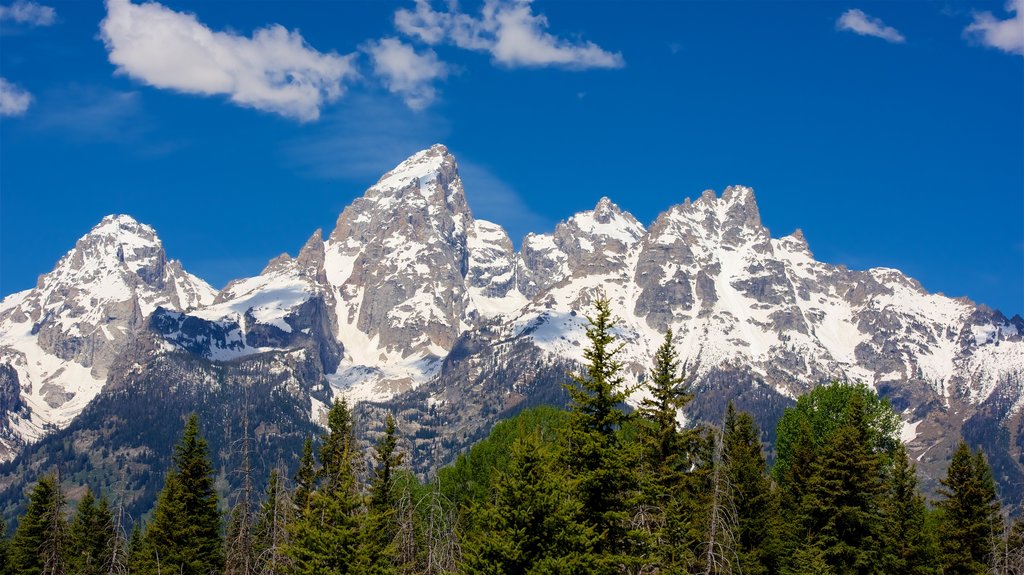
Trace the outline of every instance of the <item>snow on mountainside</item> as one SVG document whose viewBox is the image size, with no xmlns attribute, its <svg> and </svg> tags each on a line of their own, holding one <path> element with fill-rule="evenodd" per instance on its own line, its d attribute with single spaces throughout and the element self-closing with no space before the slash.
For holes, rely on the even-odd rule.
<svg viewBox="0 0 1024 575">
<path fill-rule="evenodd" d="M 0 412 L 0 459 L 6 458 L 19 443 L 36 440 L 49 427 L 63 427 L 93 399 L 105 383 L 108 368 L 130 336 L 157 307 L 186 311 L 213 301 L 214 290 L 203 281 L 184 271 L 179 262 L 167 259 L 161 243 L 152 228 L 124 215 L 108 216 L 75 244 L 50 273 L 40 276 L 37 287 L 8 296 L 0 304 L 0 366 L 7 365 L 10 369 L 0 370 L 0 396 L 19 398 Z"/>
<path fill-rule="evenodd" d="M 518 253 L 501 225 L 474 219 L 465 198 L 455 159 L 444 146 L 436 145 L 410 157 L 380 179 L 341 213 L 326 240 L 318 230 L 295 257 L 279 255 L 257 276 L 232 282 L 218 294 L 168 261 L 151 229 L 124 217 L 107 218 L 31 290 L 10 296 L 0 307 L 0 407 L 7 446 L 37 438 L 46 424 L 63 426 L 102 388 L 107 368 L 127 333 L 145 324 L 157 342 L 156 350 L 184 352 L 207 361 L 239 361 L 261 353 L 316 349 L 326 387 L 355 400 L 396 401 L 428 387 L 430 407 L 469 390 L 455 389 L 481 374 L 509 374 L 498 394 L 515 395 L 515 386 L 550 367 L 583 359 L 585 314 L 596 296 L 608 295 L 619 318 L 625 368 L 636 378 L 646 371 L 666 329 L 672 328 L 689 376 L 708 393 L 722 372 L 742 373 L 748 384 L 791 398 L 819 383 L 834 379 L 863 381 L 895 397 L 909 424 L 906 438 L 927 452 L 938 438 L 955 434 L 972 409 L 997 399 L 1000 422 L 1024 410 L 1024 323 L 967 301 L 927 293 L 917 282 L 892 269 L 856 271 L 815 261 L 801 232 L 775 239 L 762 224 L 752 189 L 736 186 L 673 206 L 646 227 L 607 198 L 556 226 L 551 233 L 527 235 Z M 304 397 L 314 418 L 319 400 Z M 944 405 L 949 415 L 935 415 L 934 405 Z M 495 410 L 477 416 L 497 418 Z"/>
</svg>

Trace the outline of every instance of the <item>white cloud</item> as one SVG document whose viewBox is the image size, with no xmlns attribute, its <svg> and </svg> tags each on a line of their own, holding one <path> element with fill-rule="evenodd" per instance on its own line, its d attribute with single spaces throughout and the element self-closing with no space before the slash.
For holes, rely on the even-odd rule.
<svg viewBox="0 0 1024 575">
<path fill-rule="evenodd" d="M 28 109 L 32 101 L 32 97 L 30 93 L 0 77 L 0 116 L 19 116 L 24 114 Z"/>
<path fill-rule="evenodd" d="M 379 41 L 367 43 L 363 48 L 370 56 L 375 74 L 380 77 L 387 89 L 393 93 L 401 94 L 407 105 L 416 110 L 422 110 L 436 98 L 436 89 L 432 83 L 435 79 L 447 77 L 448 67 L 439 60 L 435 52 L 429 49 L 418 55 L 413 47 L 396 38 L 384 38 Z"/>
<path fill-rule="evenodd" d="M 56 19 L 56 11 L 51 7 L 28 1 L 23 0 L 19 0 L 8 6 L 0 6 L 0 21 L 7 20 L 11 20 L 20 24 L 26 24 L 32 26 L 49 26 L 55 23 Z"/>
<path fill-rule="evenodd" d="M 622 54 L 609 52 L 590 41 L 572 42 L 547 33 L 548 21 L 544 15 L 534 14 L 530 0 L 486 0 L 478 18 L 457 11 L 454 7 L 448 12 L 435 11 L 428 0 L 416 0 L 415 10 L 401 9 L 395 13 L 395 25 L 403 33 L 431 45 L 446 42 L 464 49 L 489 52 L 496 63 L 512 67 L 544 67 L 551 66 L 572 69 L 601 68 L 618 68 L 624 66 Z"/>
<path fill-rule="evenodd" d="M 858 9 L 850 9 L 843 13 L 836 22 L 837 29 L 851 31 L 857 34 L 862 35 L 877 37 L 893 43 L 902 43 L 906 40 L 899 31 L 892 27 L 887 25 L 880 19 L 868 15 Z"/>
<path fill-rule="evenodd" d="M 986 46 L 994 48 L 1010 53 L 1024 55 L 1024 0 L 1009 0 L 1005 7 L 1007 13 L 1014 13 L 1013 17 L 1003 20 L 999 20 L 990 12 L 975 13 L 973 22 L 964 31 L 965 36 L 977 41 Z"/>
<path fill-rule="evenodd" d="M 198 21 L 195 15 L 173 11 L 158 3 L 133 4 L 130 0 L 107 0 L 107 15 L 100 25 L 102 38 L 108 51 L 108 56 L 119 72 L 155 87 L 205 95 L 224 94 L 237 104 L 275 113 L 305 121 L 317 119 L 324 104 L 335 100 L 345 92 L 343 81 L 356 75 L 352 55 L 319 52 L 307 44 L 300 34 L 275 24 L 255 31 L 251 38 L 228 32 L 216 32 Z"/>
</svg>

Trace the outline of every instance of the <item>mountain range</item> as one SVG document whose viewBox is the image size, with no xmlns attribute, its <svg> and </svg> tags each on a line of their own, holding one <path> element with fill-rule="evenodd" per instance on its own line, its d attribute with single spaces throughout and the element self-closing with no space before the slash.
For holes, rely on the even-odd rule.
<svg viewBox="0 0 1024 575">
<path fill-rule="evenodd" d="M 896 269 L 853 270 L 816 261 L 801 231 L 774 239 L 762 224 L 752 189 L 738 185 L 669 207 L 647 227 L 607 198 L 558 224 L 552 232 L 526 235 L 517 251 L 502 226 L 472 216 L 454 157 L 440 144 L 404 160 L 344 210 L 328 237 L 317 230 L 296 254 L 275 257 L 258 276 L 234 280 L 218 292 L 168 257 L 154 229 L 125 215 L 108 216 L 82 238 L 32 289 L 10 295 L 0 302 L 0 460 L 0 507 L 10 507 L 26 483 L 54 465 L 70 471 L 65 476 L 118 487 L 141 505 L 152 498 L 183 414 L 197 410 L 221 438 L 212 442 L 223 470 L 229 468 L 242 408 L 249 410 L 266 462 L 293 461 L 300 438 L 315 431 L 331 399 L 344 395 L 355 402 L 360 434 L 367 441 L 380 428 L 385 410 L 397 414 L 414 471 L 428 474 L 487 433 L 493 423 L 533 404 L 564 403 L 566 374 L 584 361 L 586 315 L 596 297 L 610 298 L 628 381 L 642 382 L 666 330 L 671 329 L 695 398 L 680 417 L 686 421 L 719 422 L 729 399 L 754 414 L 771 443 L 776 421 L 798 395 L 826 381 L 861 381 L 888 398 L 904 420 L 902 438 L 926 485 L 934 487 L 960 437 L 984 448 L 1006 501 L 1020 503 L 1024 489 L 1024 321 L 968 301 L 931 293 Z"/>
</svg>

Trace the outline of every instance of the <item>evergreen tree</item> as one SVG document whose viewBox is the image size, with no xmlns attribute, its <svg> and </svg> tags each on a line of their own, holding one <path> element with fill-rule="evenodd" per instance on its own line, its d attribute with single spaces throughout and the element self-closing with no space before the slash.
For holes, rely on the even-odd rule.
<svg viewBox="0 0 1024 575">
<path fill-rule="evenodd" d="M 622 563 L 628 561 L 628 494 L 636 485 L 626 450 L 620 442 L 619 429 L 632 418 L 622 409 L 629 392 L 625 387 L 621 363 L 615 358 L 622 346 L 616 344 L 612 330 L 615 325 L 608 300 L 602 297 L 595 304 L 595 315 L 590 317 L 586 335 L 590 343 L 584 353 L 586 364 L 583 373 L 571 375 L 575 385 L 565 385 L 570 397 L 570 415 L 563 454 L 567 465 L 574 477 L 587 519 L 596 532 L 595 552 L 599 557 L 603 570 L 617 571 Z"/>
<path fill-rule="evenodd" d="M 293 573 L 326 575 L 352 573 L 360 539 L 360 521 L 359 512 L 361 504 L 354 468 L 356 453 L 351 415 L 346 402 L 341 399 L 333 404 L 328 414 L 328 432 L 323 438 L 319 454 L 321 465 L 319 486 L 309 495 L 308 503 L 293 525 L 290 533 L 291 539 L 287 552 L 293 563 Z"/>
<path fill-rule="evenodd" d="M 311 437 L 306 437 L 303 445 L 303 449 L 298 468 L 296 472 L 295 479 L 296 488 L 294 496 L 294 503 L 297 510 L 302 511 L 306 508 L 309 502 L 309 497 L 314 489 L 317 473 L 315 468 L 315 464 L 313 452 L 312 441 Z"/>
<path fill-rule="evenodd" d="M 583 522 L 583 510 L 579 501 L 569 496 L 569 479 L 563 471 L 557 470 L 537 439 L 515 443 L 511 464 L 494 478 L 494 501 L 478 504 L 475 510 L 476 522 L 466 546 L 462 572 L 469 574 L 542 574 L 551 573 L 584 575 L 595 572 L 597 567 L 591 563 L 591 547 L 594 540 L 593 530 Z"/>
<path fill-rule="evenodd" d="M 639 411 L 642 418 L 647 424 L 645 437 L 646 451 L 645 455 L 651 459 L 656 469 L 674 469 L 680 457 L 680 440 L 677 420 L 680 410 L 694 398 L 684 386 L 685 379 L 680 369 L 680 363 L 672 342 L 673 334 L 671 329 L 666 332 L 664 341 L 655 353 L 655 362 L 646 385 L 652 397 L 642 400 Z"/>
<path fill-rule="evenodd" d="M 1001 531 L 1000 505 L 996 495 L 995 486 L 989 467 L 981 451 L 974 455 L 965 442 L 961 441 L 951 460 L 946 477 L 940 481 L 942 486 L 938 491 L 943 498 L 937 504 L 942 511 L 939 533 L 942 571 L 944 575 L 980 575 L 988 572 L 988 558 Z"/>
<path fill-rule="evenodd" d="M 384 435 L 376 446 L 375 461 L 372 471 L 368 508 L 357 560 L 360 572 L 366 575 L 385 575 L 398 572 L 395 566 L 395 542 L 398 532 L 396 498 L 394 479 L 395 474 L 402 461 L 402 454 L 397 449 L 398 440 L 394 418 L 389 414 L 386 419 Z"/>
<path fill-rule="evenodd" d="M 869 422 L 863 398 L 855 394 L 848 405 L 845 421 L 822 447 L 820 456 L 815 459 L 810 477 L 797 512 L 801 527 L 810 535 L 812 543 L 822 551 L 824 560 L 839 574 L 864 574 L 881 573 L 882 520 L 880 510 L 882 487 L 881 475 L 882 455 L 872 451 L 869 436 Z"/>
<path fill-rule="evenodd" d="M 777 567 L 777 553 L 775 535 L 778 528 L 778 502 L 767 473 L 766 461 L 762 448 L 760 433 L 752 416 L 747 412 L 737 413 L 731 401 L 728 405 L 724 429 L 724 461 L 733 493 L 736 509 L 738 553 L 743 574 L 758 575 L 774 571 Z"/>
<path fill-rule="evenodd" d="M 73 552 L 68 555 L 69 572 L 74 575 L 97 575 L 106 573 L 111 561 L 115 533 L 113 517 L 105 498 L 97 502 L 91 490 L 87 489 L 86 493 L 79 502 L 70 530 L 70 546 Z"/>
<path fill-rule="evenodd" d="M 672 340 L 672 331 L 668 329 L 663 343 L 656 352 L 654 365 L 645 384 L 652 397 L 642 400 L 639 409 L 641 428 L 641 463 L 639 477 L 641 497 L 635 517 L 642 517 L 641 528 L 646 549 L 643 554 L 648 556 L 661 572 L 667 572 L 686 563 L 687 554 L 682 535 L 686 530 L 681 504 L 684 497 L 686 473 L 690 462 L 686 448 L 690 431 L 680 433 L 677 419 L 679 412 L 692 398 L 683 385 L 684 379 Z"/>
<path fill-rule="evenodd" d="M 173 456 L 173 469 L 167 473 L 164 486 L 158 497 L 151 521 L 143 536 L 136 566 L 145 573 L 179 573 L 185 575 L 204 575 L 222 571 L 224 564 L 221 524 L 217 494 L 214 488 L 211 465 L 206 441 L 200 436 L 197 416 L 193 414 L 188 421 Z"/>
<path fill-rule="evenodd" d="M 6 532 L 8 527 L 2 517 L 0 517 L 0 575 L 13 575 L 14 571 L 13 570 L 12 558 L 10 554 L 9 544 Z"/>
<path fill-rule="evenodd" d="M 937 573 L 937 542 L 926 525 L 927 511 L 924 497 L 919 492 L 915 466 L 911 465 L 904 448 L 900 446 L 894 459 L 892 469 L 886 487 L 884 511 L 885 515 L 885 572 L 894 575 L 929 575 Z"/>
<path fill-rule="evenodd" d="M 11 563 L 15 572 L 21 575 L 54 575 L 63 574 L 65 570 L 64 561 L 67 533 L 67 527 L 64 515 L 64 497 L 56 475 L 44 475 L 30 493 L 28 508 L 22 516 L 10 546 Z"/>
</svg>

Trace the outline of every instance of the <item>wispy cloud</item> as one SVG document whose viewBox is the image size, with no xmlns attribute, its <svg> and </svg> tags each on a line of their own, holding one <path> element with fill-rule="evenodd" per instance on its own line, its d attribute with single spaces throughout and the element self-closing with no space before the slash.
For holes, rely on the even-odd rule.
<svg viewBox="0 0 1024 575">
<path fill-rule="evenodd" d="M 107 48 L 109 60 L 116 66 L 118 72 L 155 87 L 202 95 L 227 95 L 233 103 L 305 121 L 318 119 L 322 105 L 340 97 L 345 91 L 344 81 L 355 76 L 354 56 L 320 52 L 308 45 L 299 33 L 275 24 L 255 31 L 252 37 L 212 30 L 200 22 L 195 15 L 173 11 L 155 2 L 135 4 L 128 0 L 107 0 L 107 16 L 100 24 L 101 36 Z"/>
<path fill-rule="evenodd" d="M 69 85 L 41 92 L 38 110 L 34 114 L 33 127 L 38 130 L 60 134 L 74 141 L 83 142 L 107 142 L 136 140 L 146 129 L 142 114 L 141 99 L 137 91 L 124 92 L 96 86 Z"/>
<path fill-rule="evenodd" d="M 25 114 L 31 104 L 32 100 L 31 94 L 27 91 L 1 77 L 0 78 L 0 116 L 10 117 L 11 116 L 19 116 Z"/>
<path fill-rule="evenodd" d="M 375 75 L 381 79 L 384 85 L 390 92 L 400 94 L 411 109 L 420 110 L 432 103 L 436 96 L 435 80 L 446 77 L 448 73 L 448 66 L 439 60 L 435 52 L 430 49 L 418 54 L 414 47 L 396 38 L 385 38 L 380 40 L 366 43 L 362 48 L 370 56 Z"/>
<path fill-rule="evenodd" d="M 54 8 L 29 1 L 19 0 L 8 6 L 0 5 L 0 21 L 7 20 L 30 26 L 50 26 L 56 22 L 56 12 Z"/>
<path fill-rule="evenodd" d="M 619 68 L 626 65 L 621 53 L 607 51 L 591 41 L 573 42 L 548 33 L 548 20 L 543 14 L 534 14 L 530 0 L 486 0 L 479 17 L 460 12 L 453 4 L 449 11 L 435 11 L 428 0 L 416 0 L 415 10 L 401 9 L 395 13 L 395 24 L 400 32 L 429 44 L 449 43 L 467 50 L 488 52 L 496 63 L 511 67 L 560 67 L 568 69 Z"/>
<path fill-rule="evenodd" d="M 966 37 L 983 45 L 994 48 L 1013 54 L 1024 55 L 1024 0 L 1009 0 L 1006 4 L 1005 9 L 1007 13 L 1013 13 L 1012 17 L 1000 20 L 989 11 L 974 14 L 974 21 L 963 31 Z"/>
<path fill-rule="evenodd" d="M 843 13 L 836 22 L 837 29 L 848 31 L 861 35 L 877 37 L 892 43 L 902 43 L 906 40 L 901 33 L 893 27 L 886 25 L 881 19 L 870 16 L 858 9 L 850 9 Z"/>
<path fill-rule="evenodd" d="M 497 223 L 503 226 L 517 248 L 528 233 L 543 233 L 552 229 L 554 223 L 551 219 L 541 215 L 529 207 L 518 192 L 513 187 L 482 164 L 478 164 L 454 151 L 457 156 L 460 175 L 463 181 L 467 201 L 475 217 Z"/>
<path fill-rule="evenodd" d="M 367 187 L 387 170 L 417 151 L 446 140 L 452 130 L 446 121 L 432 113 L 417 113 L 396 101 L 383 98 L 375 98 L 368 94 L 354 94 L 323 117 L 321 123 L 305 128 L 300 136 L 283 144 L 283 152 L 287 164 L 301 173 L 312 178 L 364 183 Z"/>
<path fill-rule="evenodd" d="M 366 95 L 354 95 L 325 115 L 323 121 L 304 130 L 302 136 L 286 143 L 282 150 L 287 164 L 309 177 L 350 183 L 358 193 L 373 184 L 379 177 L 411 155 L 436 143 L 443 143 L 451 133 L 451 128 L 445 120 L 430 112 L 415 112 L 397 102 L 372 98 Z M 511 185 L 500 178 L 484 165 L 454 150 L 470 206 L 475 216 L 502 224 L 516 243 L 529 231 L 544 231 L 551 228 L 551 221 L 533 211 Z"/>
</svg>

